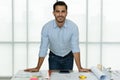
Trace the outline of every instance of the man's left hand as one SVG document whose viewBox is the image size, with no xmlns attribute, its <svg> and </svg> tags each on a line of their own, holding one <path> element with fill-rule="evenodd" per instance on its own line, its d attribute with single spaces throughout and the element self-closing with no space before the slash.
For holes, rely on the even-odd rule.
<svg viewBox="0 0 120 80">
<path fill-rule="evenodd" d="M 83 68 L 79 69 L 79 72 L 91 72 L 91 70 L 86 68 Z"/>
</svg>

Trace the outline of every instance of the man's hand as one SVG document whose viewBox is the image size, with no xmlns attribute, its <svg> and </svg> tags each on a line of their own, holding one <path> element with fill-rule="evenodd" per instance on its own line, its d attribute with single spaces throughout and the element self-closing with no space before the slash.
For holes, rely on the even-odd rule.
<svg viewBox="0 0 120 80">
<path fill-rule="evenodd" d="M 91 72 L 91 70 L 86 68 L 81 68 L 80 67 L 79 72 Z"/>
<path fill-rule="evenodd" d="M 29 72 L 39 72 L 39 70 L 44 60 L 44 57 L 39 57 L 37 66 L 34 68 L 29 68 L 24 70 L 24 71 Z"/>
<path fill-rule="evenodd" d="M 38 72 L 40 70 L 37 68 L 27 68 L 29 69 L 25 69 L 24 71 L 29 72 Z"/>
</svg>

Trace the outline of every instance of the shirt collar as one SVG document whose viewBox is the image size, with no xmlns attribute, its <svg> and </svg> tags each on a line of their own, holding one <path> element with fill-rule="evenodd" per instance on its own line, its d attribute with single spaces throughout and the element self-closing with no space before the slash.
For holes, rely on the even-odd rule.
<svg viewBox="0 0 120 80">
<path fill-rule="evenodd" d="M 63 26 L 63 28 L 66 28 L 67 26 L 67 20 L 65 20 L 65 22 Z M 55 20 L 54 21 L 54 26 L 52 27 L 57 28 L 58 27 Z"/>
</svg>

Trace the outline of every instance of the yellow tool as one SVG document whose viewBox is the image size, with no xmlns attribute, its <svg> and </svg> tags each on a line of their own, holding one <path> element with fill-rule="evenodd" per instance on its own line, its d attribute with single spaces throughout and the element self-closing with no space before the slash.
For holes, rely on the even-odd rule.
<svg viewBox="0 0 120 80">
<path fill-rule="evenodd" d="M 82 79 L 86 79 L 88 77 L 84 75 L 80 75 L 79 78 Z"/>
</svg>

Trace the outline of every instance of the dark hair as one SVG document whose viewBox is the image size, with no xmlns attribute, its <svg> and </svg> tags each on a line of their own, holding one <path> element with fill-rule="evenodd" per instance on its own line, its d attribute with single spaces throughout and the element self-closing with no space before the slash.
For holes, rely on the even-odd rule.
<svg viewBox="0 0 120 80">
<path fill-rule="evenodd" d="M 63 1 L 57 1 L 53 6 L 53 10 L 55 10 L 55 7 L 59 5 L 61 6 L 65 6 L 67 11 L 67 6 L 65 2 Z"/>
</svg>

